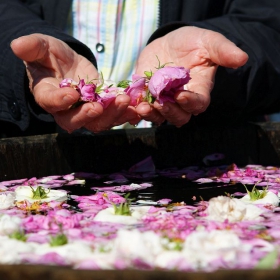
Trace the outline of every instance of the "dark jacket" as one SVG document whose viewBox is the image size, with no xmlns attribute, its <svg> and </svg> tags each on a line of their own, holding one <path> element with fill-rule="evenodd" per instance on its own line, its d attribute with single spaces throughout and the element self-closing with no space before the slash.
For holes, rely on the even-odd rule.
<svg viewBox="0 0 280 280">
<path fill-rule="evenodd" d="M 260 115 L 266 114 L 280 110 L 280 0 L 205 0 L 201 1 L 193 0 L 160 0 L 160 28 L 151 36 L 150 41 L 184 25 L 192 25 L 220 32 L 249 54 L 249 60 L 246 65 L 236 70 L 219 67 L 217 72 L 215 86 L 211 94 L 211 104 L 205 113 L 191 119 L 198 124 L 208 124 L 237 123 L 255 118 Z M 71 6 L 71 0 L 0 0 L 0 22 L 1 26 L 0 55 L 0 123 L 1 127 L 0 131 L 4 131 L 8 127 L 13 127 L 14 132 L 26 131 L 26 133 L 40 133 L 38 125 L 43 129 L 47 130 L 47 122 L 52 122 L 52 117 L 37 106 L 28 90 L 27 80 L 23 63 L 14 56 L 10 48 L 10 43 L 14 38 L 33 33 L 42 33 L 54 36 L 64 41 L 79 53 L 85 56 L 96 65 L 96 62 L 90 50 L 84 45 L 63 32 Z M 45 122 L 44 126 L 40 125 L 41 120 Z M 54 129 L 51 124 L 50 130 Z"/>
</svg>

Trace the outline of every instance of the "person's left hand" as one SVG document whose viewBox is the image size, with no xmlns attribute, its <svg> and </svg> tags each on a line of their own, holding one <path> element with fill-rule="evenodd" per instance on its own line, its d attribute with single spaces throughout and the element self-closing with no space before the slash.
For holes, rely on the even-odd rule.
<svg viewBox="0 0 280 280">
<path fill-rule="evenodd" d="M 187 26 L 183 27 L 171 32 L 164 36 L 153 41 L 144 48 L 137 62 L 136 69 L 136 73 L 143 76 L 145 71 L 151 71 L 155 72 L 158 65 L 158 58 L 161 64 L 170 63 L 168 66 L 182 66 L 190 69 L 191 80 L 187 85 L 187 90 L 179 92 L 175 95 L 175 99 L 176 103 L 165 102 L 162 106 L 156 100 L 152 106 L 146 102 L 142 102 L 137 106 L 136 111 L 143 119 L 159 124 L 166 120 L 170 123 L 179 127 L 188 122 L 192 115 L 196 115 L 205 111 L 210 103 L 210 93 L 214 85 L 215 74 L 218 66 L 222 66 L 232 68 L 237 68 L 247 63 L 248 55 L 221 34 L 216 32 L 200 28 Z"/>
</svg>

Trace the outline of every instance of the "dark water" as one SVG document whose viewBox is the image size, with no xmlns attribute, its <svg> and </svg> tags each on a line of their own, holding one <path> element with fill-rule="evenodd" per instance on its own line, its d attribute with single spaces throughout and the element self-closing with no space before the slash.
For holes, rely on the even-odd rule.
<svg viewBox="0 0 280 280">
<path fill-rule="evenodd" d="M 91 188 L 98 187 L 102 192 L 102 187 L 129 185 L 132 183 L 139 184 L 144 183 L 151 183 L 152 187 L 145 188 L 145 189 L 129 191 L 130 195 L 129 197 L 135 201 L 139 200 L 156 201 L 166 198 L 172 199 L 172 203 L 179 202 L 184 202 L 189 205 L 193 205 L 202 200 L 206 201 L 213 197 L 221 195 L 231 195 L 237 192 L 245 193 L 246 191 L 243 185 L 239 183 L 234 184 L 214 183 L 216 182 L 199 184 L 182 178 L 171 178 L 159 176 L 151 179 L 134 179 L 124 183 L 114 183 L 108 184 L 104 183 L 104 180 L 86 179 L 86 185 L 75 185 L 62 188 L 68 190 L 70 195 L 92 195 L 97 192 Z M 121 192 L 115 192 L 121 194 Z"/>
<path fill-rule="evenodd" d="M 184 201 L 186 204 L 191 205 L 201 200 L 208 200 L 213 197 L 220 195 L 232 194 L 239 191 L 244 192 L 244 186 L 240 184 L 226 186 L 221 183 L 210 183 L 200 184 L 189 181 L 185 179 L 177 178 L 161 178 L 163 177 L 153 180 L 153 187 L 138 191 L 135 192 L 136 196 L 140 199 L 139 196 L 145 195 L 145 193 L 150 193 L 149 197 L 145 198 L 156 201 L 160 199 L 167 198 L 172 199 L 172 202 L 180 202 Z"/>
</svg>

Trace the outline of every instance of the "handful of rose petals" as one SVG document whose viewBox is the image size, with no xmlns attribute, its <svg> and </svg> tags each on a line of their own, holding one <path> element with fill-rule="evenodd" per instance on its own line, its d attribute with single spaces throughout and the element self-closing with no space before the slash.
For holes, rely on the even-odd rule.
<svg viewBox="0 0 280 280">
<path fill-rule="evenodd" d="M 85 102 L 98 102 L 105 108 L 120 94 L 127 94 L 131 98 L 130 105 L 132 106 L 136 106 L 141 102 L 145 101 L 152 103 L 156 100 L 161 104 L 167 101 L 175 103 L 174 97 L 175 93 L 180 90 L 183 90 L 185 85 L 190 81 L 190 70 L 183 67 L 173 67 L 164 65 L 158 67 L 155 73 L 146 71 L 143 77 L 136 74 L 132 75 L 132 81 L 124 80 L 116 84 L 109 81 L 105 82 L 101 74 L 99 79 L 93 80 L 87 82 L 83 79 L 81 79 L 77 82 L 69 78 L 64 79 L 60 84 L 60 88 L 67 87 L 71 87 L 77 90 L 80 94 L 80 99 L 77 104 Z"/>
</svg>

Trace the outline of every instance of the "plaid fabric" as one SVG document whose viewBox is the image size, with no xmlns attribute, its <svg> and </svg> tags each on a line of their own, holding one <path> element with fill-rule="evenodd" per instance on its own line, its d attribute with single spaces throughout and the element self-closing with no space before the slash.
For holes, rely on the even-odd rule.
<svg viewBox="0 0 280 280">
<path fill-rule="evenodd" d="M 73 0 L 72 10 L 73 28 L 73 36 L 90 47 L 96 57 L 98 65 L 98 69 L 103 75 L 105 80 L 119 81 L 125 79 L 131 79 L 131 75 L 133 74 L 136 60 L 151 34 L 156 30 L 158 21 L 159 5 L 159 0 Z M 99 53 L 96 50 L 96 43 L 104 44 L 105 48 L 105 52 Z"/>
</svg>

